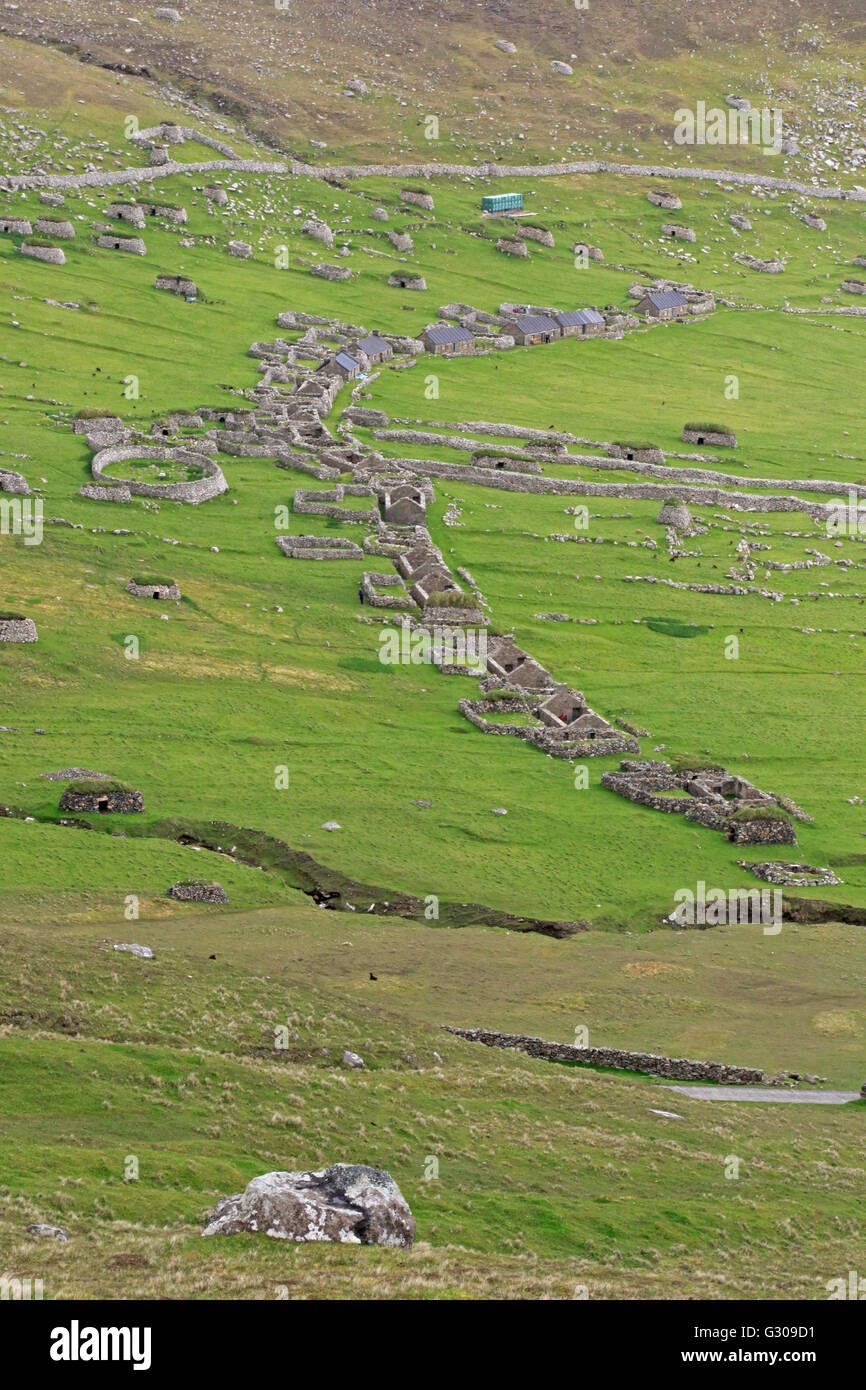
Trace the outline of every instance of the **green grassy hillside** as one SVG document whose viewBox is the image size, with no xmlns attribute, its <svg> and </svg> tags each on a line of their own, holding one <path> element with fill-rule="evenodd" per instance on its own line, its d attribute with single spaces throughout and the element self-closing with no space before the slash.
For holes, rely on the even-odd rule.
<svg viewBox="0 0 866 1390">
<path fill-rule="evenodd" d="M 862 1082 L 866 952 L 857 918 L 866 906 L 866 765 L 860 735 L 866 661 L 866 575 L 862 536 L 829 536 L 814 505 L 866 480 L 861 399 L 865 301 L 841 288 L 866 250 L 862 204 L 709 181 L 677 184 L 684 208 L 672 215 L 647 202 L 653 178 L 605 174 L 523 180 L 526 214 L 556 238 L 519 262 L 495 250 L 506 224 L 480 216 L 492 178 L 430 179 L 434 213 L 401 202 L 402 181 L 379 177 L 333 180 L 227 169 L 66 192 L 63 208 L 45 208 L 36 189 L 0 192 L 0 218 L 70 217 L 61 267 L 24 257 L 19 235 L 0 234 L 0 468 L 22 472 L 45 513 L 40 538 L 0 527 L 0 609 L 35 620 L 39 642 L 0 644 L 0 1267 L 45 1278 L 46 1297 L 381 1297 L 824 1298 L 828 1280 L 858 1266 L 862 1107 L 706 1103 L 667 1090 L 646 1076 L 562 1066 L 466 1043 L 443 1027 L 480 1027 L 611 1046 L 817 1076 L 855 1092 Z M 221 23 L 191 2 L 156 63 L 157 22 L 143 15 L 133 35 L 98 5 L 88 16 L 94 63 L 79 61 L 76 6 L 4 18 L 1 141 L 11 172 L 144 166 L 123 125 L 179 119 L 226 138 L 243 157 L 484 159 L 525 145 L 527 156 L 710 160 L 669 146 L 668 107 L 723 97 L 746 72 L 754 100 L 783 89 L 806 152 L 802 163 L 725 149 L 719 166 L 854 184 L 860 167 L 827 136 L 827 121 L 848 101 L 864 36 L 854 7 L 837 6 L 833 41 L 822 4 L 766 59 L 786 10 L 766 4 L 746 18 L 738 46 L 723 42 L 724 14 L 650 5 L 641 28 L 562 5 L 543 30 L 516 4 L 507 34 L 485 6 L 429 16 L 430 75 L 400 88 L 421 43 L 387 6 L 342 10 L 329 67 L 312 62 L 335 17 L 329 5 L 306 14 L 305 61 L 285 67 L 301 19 L 261 9 L 227 49 Z M 71 425 L 81 412 L 112 412 L 146 433 L 167 411 L 245 407 L 262 368 L 250 344 L 300 336 L 276 321 L 289 308 L 414 337 L 449 303 L 635 307 L 637 286 L 661 276 L 715 294 L 714 314 L 593 340 L 385 368 L 355 394 L 389 417 L 389 430 L 356 429 L 361 443 L 434 475 L 428 529 L 453 572 L 468 571 L 488 605 L 492 632 L 507 633 L 604 716 L 642 727 L 641 756 L 711 759 L 804 808 L 794 847 L 736 846 L 717 831 L 630 803 L 599 784 L 615 757 L 565 762 L 512 737 L 484 737 L 457 709 L 480 692 L 473 678 L 380 661 L 381 615 L 358 604 L 361 575 L 388 560 L 305 563 L 283 555 L 274 540 L 285 532 L 360 540 L 369 528 L 290 510 L 297 488 L 328 487 L 281 459 L 218 454 L 230 490 L 205 504 L 90 501 L 91 450 Z M 392 1171 L 419 1221 L 411 1252 L 275 1247 L 267 1238 L 198 1239 L 207 1211 L 259 1172 L 364 1161 Z M 718 473 L 719 499 L 689 503 L 700 532 L 671 545 L 657 514 L 672 480 L 656 476 L 657 496 L 532 495 L 460 476 L 473 452 L 500 446 L 483 421 L 570 433 L 572 458 L 541 456 L 541 477 L 631 486 L 645 480 L 626 460 L 601 469 L 609 442 L 642 440 L 664 450 L 668 468 Z M 667 917 L 682 886 L 756 887 L 746 866 L 771 857 L 833 868 L 839 884 L 792 891 L 819 904 L 820 924 L 675 931 Z M 66 816 L 57 771 L 101 771 L 144 794 L 143 815 Z M 145 258 L 97 248 L 94 233 L 113 200 L 183 204 L 186 225 L 147 218 Z M 697 449 L 680 438 L 685 423 L 703 418 L 734 430 L 737 449 Z M 167 897 L 170 884 L 218 879 L 230 902 L 204 908 Z M 177 583 L 178 604 L 129 594 L 132 576 Z M 577 50 L 568 98 L 550 96 L 549 62 Z M 517 83 L 492 39 L 534 46 Z M 35 1243 L 23 1230 L 34 1219 L 63 1225 L 69 1244 Z M 735 496 L 798 499 L 795 511 L 742 511 Z M 193 278 L 195 302 L 154 289 L 159 273 Z M 399 254 L 371 212 L 381 206 L 414 247 Z M 311 214 L 334 229 L 330 251 L 300 230 Z M 670 216 L 696 230 L 695 243 L 672 243 L 660 230 Z M 747 270 L 742 255 L 785 260 L 780 276 Z M 524 930 L 541 920 L 576 924 L 564 940 Z M 570 248 L 586 238 L 606 257 L 580 269 Z M 440 144 L 428 154 L 419 121 L 440 114 Z M 334 886 L 345 912 L 319 909 L 310 893 Z M 389 287 L 395 272 L 425 276 L 424 292 Z M 322 261 L 349 268 L 345 283 L 311 275 Z M 372 90 L 352 100 L 339 94 L 356 72 Z M 186 163 L 214 153 L 193 141 L 176 149 Z M 112 949 L 123 942 L 150 946 L 150 961 Z M 440 900 L 441 920 L 423 920 L 418 901 Z M 406 428 L 441 435 L 434 443 L 394 437 Z M 327 423 L 335 431 L 351 391 L 344 388 Z M 223 208 L 203 194 L 213 180 L 229 193 Z M 363 1072 L 340 1064 L 345 1048 L 364 1056 Z M 251 244 L 249 260 L 228 254 L 230 239 Z M 246 62 L 257 31 L 261 72 Z"/>
</svg>

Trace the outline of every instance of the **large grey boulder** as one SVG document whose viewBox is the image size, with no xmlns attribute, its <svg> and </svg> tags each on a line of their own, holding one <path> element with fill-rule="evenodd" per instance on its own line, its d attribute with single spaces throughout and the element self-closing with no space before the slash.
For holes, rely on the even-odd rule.
<svg viewBox="0 0 866 1390">
<path fill-rule="evenodd" d="M 360 1165 L 336 1164 L 324 1170 L 303 1172 L 270 1172 L 253 1179 L 244 1192 L 221 1199 L 211 1213 L 202 1236 L 260 1231 L 274 1238 L 299 1242 L 328 1241 L 344 1243 L 408 1247 L 414 1242 L 416 1227 L 411 1210 L 388 1172 Z"/>
</svg>

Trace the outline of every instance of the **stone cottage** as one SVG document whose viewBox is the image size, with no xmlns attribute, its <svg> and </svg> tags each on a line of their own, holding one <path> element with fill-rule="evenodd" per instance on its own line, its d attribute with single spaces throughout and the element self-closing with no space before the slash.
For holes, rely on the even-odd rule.
<svg viewBox="0 0 866 1390">
<path fill-rule="evenodd" d="M 603 315 L 593 307 L 574 311 L 558 312 L 553 315 L 554 320 L 559 326 L 562 336 L 578 336 L 583 337 L 604 335 L 605 327 L 605 321 Z"/>
<path fill-rule="evenodd" d="M 439 323 L 427 326 L 419 337 L 426 351 L 438 355 L 469 355 L 474 351 L 475 337 L 471 331 L 459 325 Z"/>
<path fill-rule="evenodd" d="M 128 236 L 113 236 L 109 234 L 102 234 L 97 237 L 97 245 L 103 249 L 111 249 L 141 256 L 146 255 L 146 245 L 142 239 Z"/>
<path fill-rule="evenodd" d="M 562 336 L 562 329 L 555 319 L 546 315 L 516 314 L 503 325 L 503 332 L 513 338 L 516 345 L 524 346 L 550 343 Z"/>
<path fill-rule="evenodd" d="M 43 235 L 50 236 L 60 239 L 71 239 L 75 237 L 75 230 L 73 224 L 67 219 L 56 217 L 40 217 L 34 220 L 35 231 Z"/>
<path fill-rule="evenodd" d="M 737 448 L 737 437 L 733 432 L 726 430 L 698 424 L 688 424 L 684 427 L 681 437 L 684 442 L 715 447 Z"/>
<path fill-rule="evenodd" d="M 691 243 L 696 242 L 696 234 L 694 230 L 680 224 L 666 223 L 661 226 L 661 234 L 674 239 L 684 240 Z"/>
<path fill-rule="evenodd" d="M 400 483 L 385 491 L 383 502 L 384 519 L 391 524 L 400 525 L 426 525 L 426 499 L 422 490 L 419 486 L 409 483 Z"/>
<path fill-rule="evenodd" d="M 48 263 L 62 265 L 66 264 L 66 256 L 60 247 L 44 246 L 37 243 L 30 243 L 25 241 L 21 243 L 19 250 L 22 254 Z"/>
<path fill-rule="evenodd" d="M 643 296 L 636 306 L 638 313 L 642 313 L 647 319 L 662 320 L 680 319 L 687 316 L 689 311 L 688 300 L 679 290 L 672 289 L 661 291 L 652 291 Z"/>
<path fill-rule="evenodd" d="M 545 689 L 554 684 L 552 677 L 543 667 L 517 645 L 511 635 L 489 638 L 487 652 L 487 668 L 491 675 L 500 679 L 509 684 L 529 689 Z"/>
<path fill-rule="evenodd" d="M 324 361 L 317 371 L 329 376 L 338 376 L 344 381 L 356 379 L 362 372 L 362 364 L 358 359 L 347 352 L 341 351 Z"/>
<path fill-rule="evenodd" d="M 394 352 L 391 344 L 375 332 L 352 342 L 350 346 L 352 353 L 364 354 L 370 365 L 378 365 L 393 358 Z"/>
<path fill-rule="evenodd" d="M 670 210 L 676 210 L 682 208 L 682 203 L 679 197 L 671 192 L 660 190 L 652 190 L 646 195 L 649 202 L 658 207 Z"/>
<path fill-rule="evenodd" d="M 115 220 L 122 220 L 139 229 L 143 229 L 145 225 L 145 217 L 142 208 L 136 204 L 115 202 L 108 205 L 106 216 Z"/>
<path fill-rule="evenodd" d="M 416 291 L 426 291 L 427 287 L 426 280 L 423 276 L 412 275 L 399 273 L 393 273 L 389 275 L 388 283 L 390 287 L 399 288 Z"/>
<path fill-rule="evenodd" d="M 569 739 L 594 739 L 614 732 L 609 723 L 587 706 L 583 694 L 573 690 L 564 685 L 556 686 L 554 694 L 540 704 L 534 712 L 545 725 L 556 734 Z"/>
<path fill-rule="evenodd" d="M 189 278 L 179 275 L 157 275 L 155 282 L 155 289 L 164 290 L 188 298 L 197 298 L 198 292 L 195 282 Z"/>
</svg>

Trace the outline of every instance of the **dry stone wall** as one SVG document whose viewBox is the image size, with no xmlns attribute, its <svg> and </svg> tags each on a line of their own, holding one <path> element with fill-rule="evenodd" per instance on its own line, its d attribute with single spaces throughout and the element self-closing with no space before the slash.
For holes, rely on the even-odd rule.
<svg viewBox="0 0 866 1390">
<path fill-rule="evenodd" d="M 727 1085 L 760 1085 L 766 1081 L 763 1069 L 737 1066 L 711 1061 L 699 1061 L 605 1047 L 581 1047 L 571 1044 L 550 1042 L 536 1037 L 495 1032 L 491 1030 L 447 1027 L 446 1031 L 469 1041 L 482 1043 L 487 1046 L 519 1051 L 530 1056 L 558 1062 L 570 1062 L 592 1067 L 628 1070 L 679 1081 L 709 1081 Z"/>
<path fill-rule="evenodd" d="M 213 498 L 228 490 L 228 484 L 219 466 L 204 454 L 187 449 L 176 449 L 153 446 L 112 446 L 95 453 L 91 466 L 96 483 L 127 488 L 132 495 L 185 502 L 196 505 Z M 108 471 L 114 463 L 142 459 L 151 459 L 163 462 L 176 461 L 201 468 L 202 477 L 187 482 L 152 484 L 112 477 Z"/>
</svg>

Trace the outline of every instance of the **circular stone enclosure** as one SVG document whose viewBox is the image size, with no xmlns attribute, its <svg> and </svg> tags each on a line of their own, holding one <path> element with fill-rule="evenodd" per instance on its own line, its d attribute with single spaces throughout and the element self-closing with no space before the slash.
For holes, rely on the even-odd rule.
<svg viewBox="0 0 866 1390">
<path fill-rule="evenodd" d="M 160 499 L 181 501 L 196 505 L 215 497 L 228 490 L 228 484 L 218 464 L 205 454 L 189 449 L 145 445 L 136 447 L 128 446 L 112 446 L 99 450 L 93 457 L 91 466 L 94 479 L 98 483 L 127 487 L 132 495 Z M 174 464 L 198 469 L 201 476 L 187 481 L 161 482 L 144 482 L 111 474 L 112 466 L 129 462 L 146 462 L 157 464 Z"/>
</svg>

